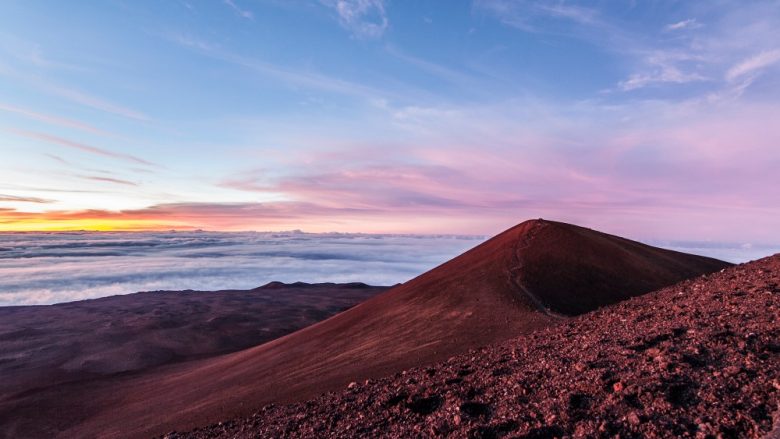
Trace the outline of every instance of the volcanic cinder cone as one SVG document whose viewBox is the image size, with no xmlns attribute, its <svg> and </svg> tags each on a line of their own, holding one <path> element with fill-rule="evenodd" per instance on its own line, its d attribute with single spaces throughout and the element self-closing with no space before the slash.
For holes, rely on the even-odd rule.
<svg viewBox="0 0 780 439">
<path fill-rule="evenodd" d="M 262 404 L 300 400 L 345 386 L 351 382 L 383 376 L 411 367 L 427 364 L 484 345 L 501 341 L 611 303 L 728 266 L 726 262 L 661 249 L 576 226 L 544 220 L 531 220 L 512 228 L 448 262 L 412 280 L 329 319 L 269 343 L 232 354 L 165 368 L 154 372 L 51 395 L 62 400 L 46 403 L 38 416 L 49 416 L 65 424 L 73 421 L 58 419 L 59 407 L 77 405 L 80 419 L 63 432 L 65 436 L 146 436 L 184 429 L 247 414 Z M 70 396 L 78 391 L 80 398 Z"/>
<path fill-rule="evenodd" d="M 328 438 L 362 437 L 392 439 L 419 438 L 591 438 L 610 437 L 660 439 L 680 437 L 780 438 L 780 383 L 780 254 L 674 284 L 654 292 L 571 318 L 566 322 L 444 360 L 289 405 L 265 405 L 251 416 L 181 434 L 177 439 Z"/>
</svg>

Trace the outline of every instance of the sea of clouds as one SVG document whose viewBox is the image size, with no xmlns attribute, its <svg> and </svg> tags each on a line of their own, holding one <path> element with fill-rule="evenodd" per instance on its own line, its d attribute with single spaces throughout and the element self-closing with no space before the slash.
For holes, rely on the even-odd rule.
<svg viewBox="0 0 780 439">
<path fill-rule="evenodd" d="M 375 285 L 391 285 L 408 280 L 484 241 L 485 237 L 475 236 L 427 235 L 317 234 L 298 232 L 257 232 L 235 233 L 201 232 L 119 233 L 70 232 L 66 233 L 0 233 L 0 306 L 15 305 L 47 304 L 142 291 L 192 289 L 197 290 L 250 289 L 272 281 L 293 282 L 363 282 Z M 712 243 L 654 242 L 652 244 L 687 252 L 707 255 L 734 262 L 744 262 L 780 251 L 778 247 Z"/>
<path fill-rule="evenodd" d="M 207 232 L 119 233 L 70 232 L 66 233 L 0 233 L 0 305 L 47 304 L 142 291 L 191 289 L 196 290 L 251 289 L 272 281 L 293 282 L 363 282 L 374 285 L 391 285 L 408 280 L 482 242 L 486 238 L 473 236 L 388 235 L 286 232 L 277 233 L 263 232 L 229 233 Z"/>
</svg>

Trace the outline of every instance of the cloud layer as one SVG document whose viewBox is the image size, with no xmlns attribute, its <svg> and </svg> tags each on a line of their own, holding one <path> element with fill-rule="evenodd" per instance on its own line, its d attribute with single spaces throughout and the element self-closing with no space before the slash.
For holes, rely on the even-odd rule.
<svg viewBox="0 0 780 439">
<path fill-rule="evenodd" d="M 448 235 L 397 235 L 285 232 L 243 233 L 187 232 L 119 233 L 10 233 L 0 234 L 0 306 L 56 303 L 142 291 L 191 289 L 201 290 L 250 289 L 272 281 L 295 282 L 363 282 L 375 285 L 391 285 L 408 280 L 483 242 L 485 237 Z M 689 242 L 657 241 L 650 244 L 686 252 L 711 256 L 734 262 L 744 262 L 780 251 L 780 246 L 772 247 L 709 242 Z"/>
<path fill-rule="evenodd" d="M 342 234 L 313 234 L 298 232 L 262 233 L 159 232 L 155 233 L 104 233 L 0 234 L 0 305 L 46 304 L 141 291 L 194 289 L 199 290 L 250 289 L 271 281 L 340 282 L 358 281 L 376 285 L 390 285 L 405 281 L 433 267 L 482 242 L 482 237 Z"/>
</svg>

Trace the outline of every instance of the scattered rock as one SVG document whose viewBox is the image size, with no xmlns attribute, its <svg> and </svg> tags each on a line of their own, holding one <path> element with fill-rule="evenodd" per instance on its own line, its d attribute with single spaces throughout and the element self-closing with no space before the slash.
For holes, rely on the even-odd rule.
<svg viewBox="0 0 780 439">
<path fill-rule="evenodd" d="M 691 282 L 686 282 L 564 321 L 562 325 L 452 358 L 437 364 L 415 369 L 301 403 L 262 408 L 253 418 L 197 430 L 175 437 L 247 439 L 257 437 L 348 437 L 559 438 L 563 437 L 656 438 L 680 437 L 723 438 L 764 438 L 773 428 L 773 418 L 780 419 L 777 403 L 780 386 L 780 318 L 780 294 L 765 294 L 780 284 L 780 254 Z M 742 296 L 730 295 L 729 291 L 742 291 Z M 765 272 L 758 276 L 756 266 Z"/>
</svg>

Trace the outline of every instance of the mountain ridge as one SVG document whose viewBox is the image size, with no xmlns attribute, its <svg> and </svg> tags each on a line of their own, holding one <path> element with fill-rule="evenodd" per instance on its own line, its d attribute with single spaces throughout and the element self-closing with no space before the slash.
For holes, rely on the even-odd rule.
<svg viewBox="0 0 780 439">
<path fill-rule="evenodd" d="M 33 398 L 35 413 L 20 413 L 22 420 L 43 426 L 58 423 L 61 437 L 143 437 L 196 427 L 210 422 L 251 413 L 254 408 L 267 404 L 300 401 L 340 388 L 353 381 L 379 378 L 406 369 L 439 361 L 472 349 L 498 342 L 565 321 L 571 314 L 600 307 L 730 265 L 722 261 L 660 249 L 581 227 L 547 220 L 532 220 L 518 224 L 445 263 L 333 317 L 267 343 L 230 354 L 160 368 L 144 373 L 57 391 L 55 395 L 43 393 Z"/>
<path fill-rule="evenodd" d="M 83 436 L 100 430 L 116 436 L 144 436 L 197 425 L 230 413 L 248 413 L 250 408 L 273 402 L 293 402 L 339 388 L 352 381 L 377 378 L 411 367 L 433 362 L 465 351 L 549 326 L 566 318 L 565 312 L 604 305 L 668 285 L 686 278 L 729 266 L 721 261 L 664 250 L 576 226 L 545 220 L 531 220 L 520 224 L 417 277 L 329 319 L 267 343 L 240 352 L 164 370 L 118 384 L 124 400 L 108 399 L 95 415 L 66 432 Z M 581 297 L 573 307 L 560 307 L 564 297 Z M 514 285 L 518 281 L 533 295 L 526 295 Z M 511 272 L 518 257 L 521 265 L 519 271 Z M 534 296 L 550 312 L 541 312 Z M 559 267 L 552 278 L 546 274 L 551 268 Z M 561 276 L 575 267 L 576 276 Z"/>
<path fill-rule="evenodd" d="M 302 402 L 266 405 L 244 418 L 222 419 L 220 423 L 185 433 L 167 435 L 169 439 L 193 439 L 269 437 L 362 437 L 543 438 L 625 437 L 630 438 L 715 437 L 775 438 L 780 431 L 780 288 L 780 254 L 691 279 L 581 315 L 557 325 L 376 380 L 361 381 Z"/>
</svg>

